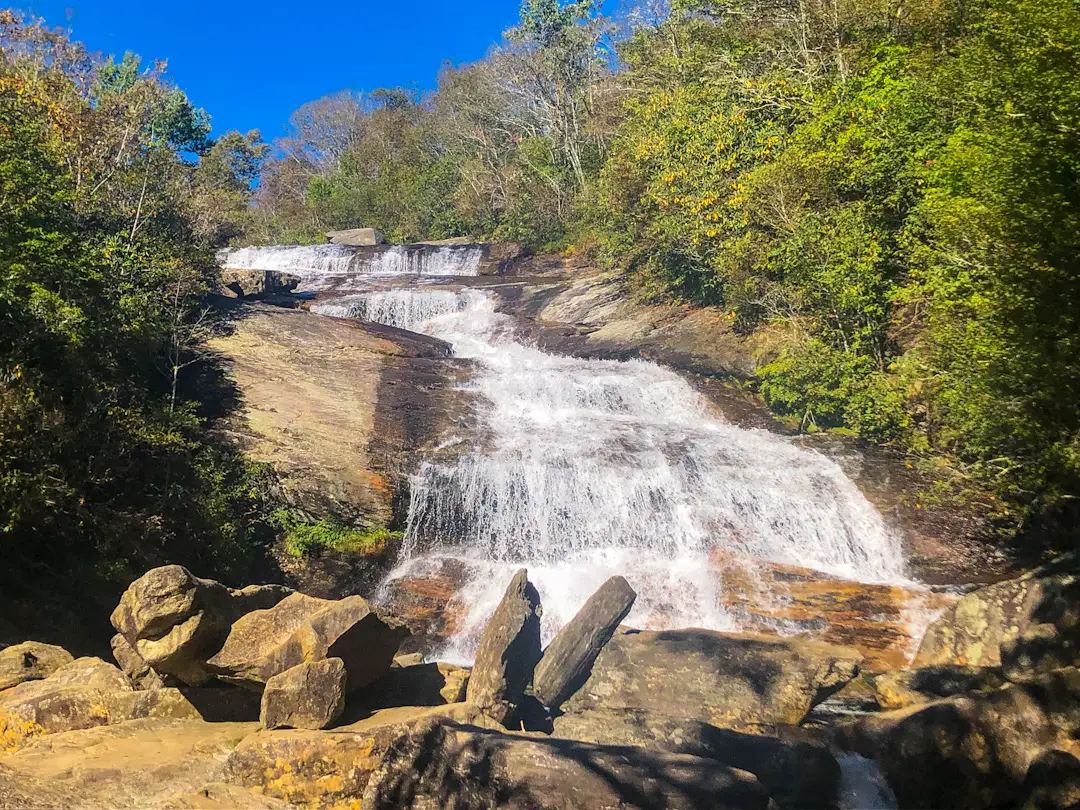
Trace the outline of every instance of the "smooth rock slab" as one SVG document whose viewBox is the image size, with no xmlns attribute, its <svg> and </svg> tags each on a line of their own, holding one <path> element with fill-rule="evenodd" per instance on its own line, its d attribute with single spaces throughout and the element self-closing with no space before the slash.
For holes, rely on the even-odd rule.
<svg viewBox="0 0 1080 810">
<path fill-rule="evenodd" d="M 121 807 L 136 810 L 158 807 L 176 794 L 193 792 L 218 779 L 225 762 L 238 741 L 258 728 L 254 723 L 208 723 L 198 720 L 153 718 L 41 737 L 20 751 L 4 759 L 0 775 L 0 808 L 5 808 L 4 795 L 7 790 L 31 798 L 32 802 L 11 804 L 13 809 L 49 808 L 53 810 L 114 810 Z M 68 797 L 65 803 L 49 802 L 52 797 Z"/>
<path fill-rule="evenodd" d="M 361 810 L 388 810 L 406 807 L 452 807 L 456 810 L 487 810 L 494 807 L 527 810 L 591 810 L 595 808 L 693 810 L 708 808 L 767 808 L 770 798 L 752 774 L 723 766 L 714 760 L 637 748 L 597 746 L 573 741 L 531 737 L 482 730 L 450 723 L 436 723 L 420 727 L 396 741 L 367 785 Z"/>
<path fill-rule="evenodd" d="M 999 667 L 971 667 L 956 665 L 939 666 L 882 673 L 870 677 L 877 703 L 884 709 L 895 709 L 974 691 L 980 691 L 999 688 L 1006 683 Z"/>
<path fill-rule="evenodd" d="M 532 678 L 534 669 L 541 656 L 540 629 L 540 598 L 534 586 L 528 581 L 526 568 L 516 572 L 494 613 L 482 633 L 467 690 L 467 701 L 476 706 L 500 723 L 508 723 L 520 702 Z"/>
<path fill-rule="evenodd" d="M 220 651 L 206 662 L 207 669 L 221 679 L 257 691 L 262 690 L 269 679 L 299 664 L 335 657 L 343 661 L 348 677 L 347 691 L 354 691 L 376 680 L 387 672 L 406 632 L 403 628 L 392 627 L 382 620 L 360 596 L 352 596 L 336 601 L 318 599 L 295 592 L 270 609 L 250 612 L 236 621 Z"/>
<path fill-rule="evenodd" d="M 615 576 L 606 581 L 589 599 L 573 618 L 562 628 L 544 651 L 533 677 L 533 693 L 541 703 L 551 709 L 558 709 L 587 679 L 594 661 L 631 609 L 636 598 L 636 593 L 622 576 Z"/>
<path fill-rule="evenodd" d="M 863 656 L 853 649 L 793 638 L 733 634 L 697 629 L 664 631 L 621 630 L 607 644 L 595 662 L 589 679 L 565 706 L 566 714 L 599 708 L 644 710 L 667 716 L 695 719 L 723 728 L 746 729 L 800 724 L 812 707 L 855 677 Z"/>
<path fill-rule="evenodd" d="M 312 810 L 325 810 L 356 806 L 363 795 L 366 785 L 392 743 L 421 722 L 454 720 L 465 723 L 494 724 L 468 703 L 436 708 L 402 707 L 379 712 L 364 721 L 327 731 L 279 730 L 263 731 L 245 738 L 235 749 L 225 765 L 222 781 L 243 787 L 261 789 L 265 795 Z"/>
<path fill-rule="evenodd" d="M 74 657 L 61 647 L 33 641 L 29 641 L 0 649 L 0 691 L 7 689 L 27 681 L 44 679 L 61 667 L 72 662 Z"/>
<path fill-rule="evenodd" d="M 288 728 L 317 730 L 328 727 L 342 714 L 345 704 L 346 674 L 344 664 L 340 658 L 329 658 L 324 660 L 303 663 L 269 679 L 262 696 L 260 720 L 265 729 Z"/>
<path fill-rule="evenodd" d="M 774 737 L 746 734 L 719 728 L 695 720 L 674 718 L 641 711 L 600 709 L 577 714 L 562 715 L 554 720 L 554 736 L 608 746 L 635 746 L 714 759 L 727 766 L 753 773 L 768 791 L 779 808 L 815 810 L 835 806 L 841 773 L 836 759 L 825 746 L 801 742 L 786 742 Z"/>
</svg>

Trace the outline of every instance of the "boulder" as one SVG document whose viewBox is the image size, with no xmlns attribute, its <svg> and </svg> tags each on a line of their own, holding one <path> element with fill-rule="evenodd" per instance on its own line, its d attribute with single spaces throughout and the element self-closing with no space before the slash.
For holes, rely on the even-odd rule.
<svg viewBox="0 0 1080 810">
<path fill-rule="evenodd" d="M 1080 671 L 1066 668 L 1021 684 L 939 700 L 866 717 L 842 731 L 847 745 L 863 755 L 875 759 L 902 807 L 967 808 L 994 808 L 1021 805 L 1028 788 L 1023 786 L 1032 766 L 1050 750 L 1070 747 L 1080 726 Z"/>
<path fill-rule="evenodd" d="M 318 599 L 294 592 L 270 609 L 251 611 L 235 622 L 220 650 L 206 662 L 206 669 L 222 680 L 258 691 L 263 689 L 270 678 L 300 664 L 335 657 L 343 661 L 348 679 L 348 691 L 354 691 L 376 680 L 387 672 L 406 631 L 383 621 L 360 596 L 352 596 L 336 601 Z"/>
<path fill-rule="evenodd" d="M 877 704 L 884 709 L 894 709 L 970 692 L 998 688 L 1006 683 L 999 667 L 973 667 L 954 665 L 942 665 L 918 669 L 889 672 L 870 676 Z"/>
<path fill-rule="evenodd" d="M 297 287 L 301 280 L 299 276 L 279 271 L 244 269 L 224 269 L 221 275 L 221 282 L 223 291 L 238 298 L 252 298 L 289 293 Z"/>
<path fill-rule="evenodd" d="M 265 795 L 313 810 L 354 806 L 359 803 L 371 775 L 379 766 L 383 756 L 393 742 L 417 724 L 422 722 L 453 720 L 465 723 L 489 723 L 478 709 L 466 703 L 437 708 L 398 708 L 379 712 L 361 722 L 327 731 L 283 730 L 263 731 L 244 738 L 228 758 L 220 780 L 240 787 L 261 789 Z"/>
<path fill-rule="evenodd" d="M 1027 775 L 1020 791 L 1023 798 L 1022 810 L 1068 810 L 1080 806 L 1080 760 L 1074 754 L 1060 750 L 1048 750 L 1036 758 L 1029 767 Z"/>
<path fill-rule="evenodd" d="M 425 663 L 425 655 L 420 652 L 416 652 L 395 656 L 392 667 L 408 667 Z"/>
<path fill-rule="evenodd" d="M 329 243 L 333 244 L 355 246 L 375 246 L 385 243 L 384 235 L 375 228 L 355 228 L 328 232 L 326 236 Z"/>
<path fill-rule="evenodd" d="M 528 581 L 526 569 L 519 569 L 513 577 L 500 603 L 482 633 L 467 690 L 467 702 L 477 706 L 498 722 L 506 724 L 522 700 L 533 675 L 533 671 L 541 656 L 540 631 L 540 598 L 534 586 Z"/>
<path fill-rule="evenodd" d="M 719 728 L 694 720 L 674 718 L 641 711 L 597 709 L 577 714 L 562 715 L 554 720 L 554 734 L 558 737 L 609 746 L 636 746 L 715 759 L 725 765 L 752 773 L 767 790 L 779 808 L 805 808 L 809 810 L 836 806 L 841 768 L 826 746 L 800 742 L 786 742 L 774 737 L 746 734 Z"/>
<path fill-rule="evenodd" d="M 668 716 L 694 719 L 723 728 L 750 729 L 799 724 L 812 708 L 852 679 L 857 672 L 863 656 L 853 649 L 796 638 L 727 633 L 698 629 L 663 631 L 622 630 L 615 635 L 599 655 L 586 682 L 565 705 L 566 714 L 600 708 L 641 710 Z"/>
<path fill-rule="evenodd" d="M 149 718 L 38 738 L 23 749 L 4 758 L 0 776 L 0 808 L 8 808 L 4 801 L 14 793 L 16 800 L 9 806 L 23 810 L 42 807 L 51 810 L 88 810 L 126 808 L 132 810 L 159 807 L 177 794 L 194 793 L 209 783 L 218 781 L 225 762 L 237 742 L 257 729 L 256 724 L 220 723 L 163 718 Z M 19 801 L 20 793 L 30 801 Z"/>
<path fill-rule="evenodd" d="M 135 691 L 125 675 L 114 666 L 96 658 L 80 658 L 61 668 L 46 679 L 24 683 L 0 694 L 0 736 L 3 749 L 16 750 L 39 736 L 126 722 L 130 720 L 153 717 L 199 719 L 203 714 L 180 690 L 165 687 L 147 691 Z"/>
<path fill-rule="evenodd" d="M 310 729 L 314 730 L 327 728 L 343 713 L 345 703 L 346 671 L 341 658 L 329 658 L 322 660 L 302 663 L 270 678 L 262 695 L 260 719 L 262 726 L 267 729 L 282 728 Z"/>
<path fill-rule="evenodd" d="M 165 685 L 165 680 L 161 676 L 154 672 L 138 652 L 127 640 L 123 635 L 118 633 L 112 637 L 110 644 L 114 659 L 120 667 L 132 682 L 136 689 L 146 690 L 159 688 Z"/>
<path fill-rule="evenodd" d="M 79 658 L 58 669 L 45 679 L 25 682 L 0 693 L 0 726 L 4 726 L 5 748 L 15 748 L 34 736 L 94 727 L 120 721 L 116 712 L 111 711 L 110 702 L 120 696 L 133 693 L 133 688 L 122 670 L 97 658 Z"/>
<path fill-rule="evenodd" d="M 1068 554 L 1022 576 L 979 589 L 966 595 L 929 627 L 912 664 L 916 668 L 951 664 L 984 667 L 1002 667 L 1008 680 L 1017 681 L 1059 668 L 1080 663 L 1080 558 L 1075 554 Z"/>
<path fill-rule="evenodd" d="M 542 704 L 553 710 L 559 708 L 587 679 L 594 661 L 632 607 L 637 595 L 623 576 L 615 576 L 606 581 L 590 598 L 572 619 L 562 628 L 544 651 L 533 677 L 533 693 Z"/>
<path fill-rule="evenodd" d="M 231 624 L 239 617 L 252 610 L 269 607 L 292 592 L 279 586 L 252 586 L 235 592 L 215 581 L 196 577 L 178 564 L 151 569 L 128 587 L 111 617 L 112 625 L 148 666 L 161 675 L 172 675 L 185 684 L 199 686 L 211 678 L 205 667 L 206 657 L 213 654 L 225 640 Z M 128 665 L 137 668 L 137 662 L 129 660 Z"/>
<path fill-rule="evenodd" d="M 526 810 L 665 808 L 671 810 L 706 808 L 767 808 L 769 795 L 751 774 L 698 757 L 630 747 L 605 747 L 569 740 L 538 738 L 479 729 L 443 722 L 422 725 L 394 743 L 366 787 L 361 810 L 396 810 L 403 807 L 453 807 L 457 810 L 486 810 L 493 807 Z"/>
<path fill-rule="evenodd" d="M 74 659 L 72 655 L 60 647 L 33 641 L 29 641 L 0 649 L 0 691 L 7 689 L 27 681 L 44 679 L 61 667 L 71 663 Z"/>
</svg>

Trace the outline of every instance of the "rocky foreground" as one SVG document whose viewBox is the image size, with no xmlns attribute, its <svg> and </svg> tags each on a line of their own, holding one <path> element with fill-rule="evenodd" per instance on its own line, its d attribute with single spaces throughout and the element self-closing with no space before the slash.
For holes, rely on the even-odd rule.
<svg viewBox="0 0 1080 810">
<path fill-rule="evenodd" d="M 273 585 L 231 589 L 174 565 L 154 569 L 130 585 L 112 615 L 114 664 L 95 658 L 75 658 L 59 647 L 31 641 L 0 650 L 0 808 L 490 808 L 810 808 L 867 806 L 1001 808 L 1065 808 L 1080 802 L 1080 581 L 1078 560 L 1068 556 L 1035 572 L 967 594 L 931 627 L 910 669 L 870 673 L 857 649 L 798 638 L 689 629 L 642 631 L 622 626 L 636 595 L 621 576 L 607 581 L 545 649 L 540 642 L 541 596 L 520 570 L 485 630 L 472 669 L 398 653 L 409 630 L 357 596 L 327 601 Z M 867 711 L 824 722 L 815 708 L 827 699 L 861 702 Z M 888 785 L 874 783 L 875 771 L 854 754 L 875 760 Z"/>
</svg>

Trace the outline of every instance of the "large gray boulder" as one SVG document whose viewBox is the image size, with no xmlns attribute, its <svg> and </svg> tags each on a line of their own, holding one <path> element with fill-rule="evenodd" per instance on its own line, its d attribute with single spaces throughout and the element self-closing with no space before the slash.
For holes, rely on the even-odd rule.
<svg viewBox="0 0 1080 810">
<path fill-rule="evenodd" d="M 206 658 L 214 653 L 226 639 L 231 625 L 238 617 L 249 611 L 270 607 L 292 592 L 280 586 L 252 586 L 235 592 L 215 581 L 197 577 L 180 565 L 169 565 L 150 570 L 128 587 L 111 616 L 113 626 L 140 658 L 158 674 L 174 676 L 183 683 L 194 686 L 202 685 L 212 677 L 205 667 Z M 137 667 L 135 659 L 129 659 L 128 666 Z"/>
<path fill-rule="evenodd" d="M 341 600 L 325 600 L 294 593 L 269 609 L 253 611 L 243 616 L 233 624 L 221 649 L 206 662 L 206 669 L 222 680 L 260 692 L 270 678 L 300 664 L 335 657 L 343 661 L 348 678 L 348 691 L 354 691 L 375 681 L 389 670 L 400 643 L 407 633 L 405 629 L 385 623 L 360 596 L 351 596 Z"/>
<path fill-rule="evenodd" d="M 542 704 L 553 710 L 559 708 L 587 679 L 594 661 L 632 607 L 637 594 L 623 577 L 615 576 L 606 581 L 590 598 L 572 619 L 560 631 L 544 651 L 533 677 L 533 693 Z"/>
<path fill-rule="evenodd" d="M 375 246 L 385 243 L 384 235 L 375 228 L 355 228 L 350 229 L 326 232 L 327 241 L 332 244 L 354 246 Z"/>
<path fill-rule="evenodd" d="M 599 746 L 581 742 L 506 734 L 442 722 L 422 726 L 393 743 L 367 784 L 361 810 L 394 810 L 405 807 L 452 807 L 456 810 L 486 810 L 496 807 L 512 810 L 598 810 L 639 808 L 677 810 L 732 808 L 750 810 L 769 806 L 769 794 L 751 774 L 699 757 L 637 748 Z"/>
<path fill-rule="evenodd" d="M 1018 681 L 1060 668 L 1080 664 L 1080 558 L 1075 554 L 1069 554 L 1019 577 L 976 590 L 966 595 L 929 627 L 912 664 L 914 668 L 948 665 L 984 667 L 1001 667 L 1009 680 Z"/>
<path fill-rule="evenodd" d="M 165 686 L 165 680 L 151 668 L 138 652 L 122 634 L 117 633 L 112 637 L 110 644 L 114 659 L 133 684 L 138 689 L 153 689 Z"/>
<path fill-rule="evenodd" d="M 1071 751 L 1080 728 L 1080 671 L 1071 668 L 1048 673 L 1021 684 L 939 700 L 869 716 L 840 731 L 845 744 L 864 756 L 874 758 L 896 795 L 900 807 L 932 808 L 993 808 L 1022 806 L 1032 787 L 1031 768 L 1045 767 L 1054 750 Z"/>
<path fill-rule="evenodd" d="M 32 641 L 28 641 L 0 649 L 0 691 L 7 689 L 27 681 L 44 679 L 61 667 L 71 663 L 75 658 L 61 647 Z"/>
<path fill-rule="evenodd" d="M 559 717 L 554 720 L 554 736 L 608 746 L 635 746 L 714 759 L 726 765 L 754 774 L 770 794 L 777 807 L 817 810 L 837 805 L 841 768 L 826 746 L 801 742 L 786 742 L 774 737 L 746 734 L 719 728 L 694 720 L 664 716 L 636 710 L 598 709 Z"/>
<path fill-rule="evenodd" d="M 698 629 L 663 631 L 622 630 L 615 635 L 599 655 L 586 682 L 565 705 L 566 714 L 600 708 L 641 710 L 674 717 L 695 719 L 723 728 L 767 730 L 778 725 L 798 725 L 813 707 L 848 682 L 857 674 L 862 657 L 857 650 L 803 639 L 727 633 Z"/>
<path fill-rule="evenodd" d="M 221 275 L 222 292 L 237 298 L 256 298 L 289 293 L 297 287 L 301 280 L 299 276 L 279 271 L 246 269 L 224 269 Z"/>
<path fill-rule="evenodd" d="M 260 720 L 265 729 L 281 728 L 309 729 L 314 730 L 327 728 L 342 714 L 345 704 L 346 673 L 344 664 L 340 658 L 330 658 L 322 660 L 302 663 L 270 678 L 262 695 Z"/>
<path fill-rule="evenodd" d="M 513 577 L 500 603 L 483 631 L 467 689 L 467 701 L 476 706 L 498 722 L 506 724 L 520 705 L 541 655 L 540 628 L 540 599 L 535 587 L 528 581 L 526 569 L 520 569 Z"/>
</svg>

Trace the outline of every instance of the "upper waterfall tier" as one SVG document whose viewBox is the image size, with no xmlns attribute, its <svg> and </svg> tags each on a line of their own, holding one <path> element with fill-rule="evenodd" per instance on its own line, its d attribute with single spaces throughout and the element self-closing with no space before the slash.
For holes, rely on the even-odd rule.
<svg viewBox="0 0 1080 810">
<path fill-rule="evenodd" d="M 354 274 L 380 276 L 475 276 L 479 274 L 484 254 L 484 246 L 474 245 L 450 246 L 391 246 L 363 247 L 326 244 L 303 246 L 262 246 L 222 250 L 217 257 L 224 268 L 282 271 L 298 275 L 310 286 L 318 287 L 321 278 Z"/>
</svg>

